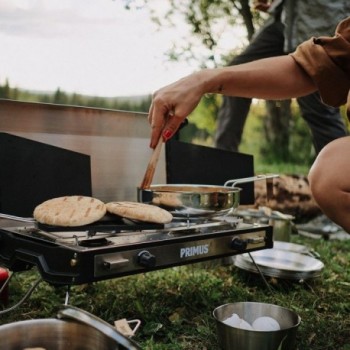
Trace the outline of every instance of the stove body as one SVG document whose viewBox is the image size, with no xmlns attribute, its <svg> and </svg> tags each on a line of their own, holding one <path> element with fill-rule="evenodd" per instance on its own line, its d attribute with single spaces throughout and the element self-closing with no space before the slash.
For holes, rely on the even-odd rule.
<svg viewBox="0 0 350 350">
<path fill-rule="evenodd" d="M 213 220 L 203 223 L 191 223 L 185 222 L 175 223 L 163 226 L 157 225 L 148 225 L 144 226 L 125 224 L 110 224 L 79 231 L 66 230 L 59 232 L 55 231 L 51 232 L 28 225 L 24 225 L 0 228 L 0 263 L 14 272 L 23 271 L 36 266 L 45 282 L 55 285 L 74 285 L 92 282 L 156 270 L 240 254 L 252 251 L 273 247 L 272 232 L 272 227 L 267 225 L 247 224 L 236 220 Z"/>
</svg>

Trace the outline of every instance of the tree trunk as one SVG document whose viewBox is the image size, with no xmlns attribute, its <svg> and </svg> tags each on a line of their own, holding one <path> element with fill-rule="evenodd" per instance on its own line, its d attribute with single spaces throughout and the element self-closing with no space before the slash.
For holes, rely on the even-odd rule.
<svg viewBox="0 0 350 350">
<path fill-rule="evenodd" d="M 252 40 L 251 39 L 255 32 L 255 30 L 253 22 L 253 16 L 251 10 L 250 1 L 248 0 L 240 0 L 239 2 L 240 6 L 238 7 L 236 6 L 239 12 L 243 19 L 245 26 L 247 30 L 247 34 L 248 40 Z"/>
<path fill-rule="evenodd" d="M 266 108 L 267 114 L 266 123 L 264 124 L 265 132 L 265 136 L 268 143 L 267 152 L 272 153 L 274 159 L 282 161 L 289 161 L 289 140 L 291 113 L 291 100 L 285 100 L 277 101 L 267 100 L 266 103 Z"/>
</svg>

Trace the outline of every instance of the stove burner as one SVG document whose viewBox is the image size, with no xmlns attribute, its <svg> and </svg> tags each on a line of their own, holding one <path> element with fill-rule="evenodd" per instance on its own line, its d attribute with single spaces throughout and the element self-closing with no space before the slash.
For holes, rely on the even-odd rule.
<svg viewBox="0 0 350 350">
<path fill-rule="evenodd" d="M 131 230 L 141 230 L 160 229 L 164 227 L 162 224 L 134 221 L 116 216 L 109 215 L 105 215 L 102 219 L 94 223 L 82 226 L 69 227 L 55 226 L 38 223 L 37 225 L 39 229 L 47 232 L 78 231 L 100 232 L 111 232 L 109 231 L 119 232 L 126 229 Z"/>
<path fill-rule="evenodd" d="M 87 247 L 100 247 L 112 244 L 112 242 L 108 240 L 104 237 L 100 238 L 94 238 L 86 239 L 78 241 L 78 243 L 80 246 Z"/>
<path fill-rule="evenodd" d="M 196 228 L 208 226 L 213 225 L 213 223 L 219 222 L 223 224 L 229 225 L 233 228 L 237 228 L 243 222 L 243 218 L 235 216 L 229 215 L 223 215 L 209 218 L 196 218 L 198 217 L 182 219 L 184 218 L 174 218 L 171 224 L 165 226 L 168 227 L 181 227 L 185 228 L 186 227 L 190 229 L 192 227 Z"/>
</svg>

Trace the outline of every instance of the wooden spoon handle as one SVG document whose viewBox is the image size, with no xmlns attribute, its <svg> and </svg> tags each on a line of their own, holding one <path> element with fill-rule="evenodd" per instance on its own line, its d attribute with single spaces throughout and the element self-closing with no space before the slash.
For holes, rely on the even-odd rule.
<svg viewBox="0 0 350 350">
<path fill-rule="evenodd" d="M 152 154 L 149 162 L 142 182 L 140 186 L 141 189 L 145 189 L 149 188 L 152 182 L 155 171 L 156 166 L 158 162 L 162 147 L 163 141 L 163 140 L 162 136 L 161 136 Z"/>
</svg>

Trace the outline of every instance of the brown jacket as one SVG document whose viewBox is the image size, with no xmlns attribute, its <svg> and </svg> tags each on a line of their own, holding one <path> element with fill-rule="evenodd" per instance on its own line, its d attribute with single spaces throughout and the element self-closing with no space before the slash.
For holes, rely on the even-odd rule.
<svg viewBox="0 0 350 350">
<path fill-rule="evenodd" d="M 350 17 L 339 23 L 336 30 L 335 36 L 331 37 L 314 37 L 300 45 L 291 55 L 300 66 L 310 75 L 317 86 L 322 98 L 323 102 L 332 106 L 340 106 L 347 102 L 348 116 L 350 118 L 350 25 Z"/>
</svg>

